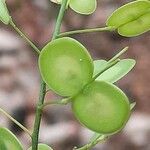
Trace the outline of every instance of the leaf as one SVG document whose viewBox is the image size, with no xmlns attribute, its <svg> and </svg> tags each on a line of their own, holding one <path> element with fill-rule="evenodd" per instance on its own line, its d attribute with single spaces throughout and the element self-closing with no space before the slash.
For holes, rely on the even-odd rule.
<svg viewBox="0 0 150 150">
<path fill-rule="evenodd" d="M 124 59 L 122 60 L 115 65 L 109 69 L 107 70 L 99 76 L 96 80 L 100 80 L 109 82 L 113 83 L 117 81 L 127 74 L 135 65 L 136 61 L 135 63 L 135 60 L 131 59 Z M 94 65 L 94 69 L 96 69 L 95 67 Z M 100 66 L 99 69 L 101 70 Z M 97 71 L 98 73 L 98 70 Z"/>
<path fill-rule="evenodd" d="M 104 69 L 107 65 L 107 61 L 105 60 L 95 60 L 94 63 L 94 71 L 93 76 L 94 76 L 100 72 L 102 69 L 103 71 L 103 67 Z"/>
<path fill-rule="evenodd" d="M 5 0 L 0 0 L 0 19 L 4 24 L 8 25 L 11 18 L 9 14 L 8 10 L 6 6 Z"/>
<path fill-rule="evenodd" d="M 117 30 L 118 28 L 118 33 L 121 35 L 128 37 L 136 36 L 141 34 L 150 30 L 150 1 L 148 0 L 139 0 L 137 1 L 131 2 L 125 5 L 124 5 L 112 13 L 112 14 L 108 19 L 106 23 L 108 27 L 109 26 L 116 28 Z"/>
<path fill-rule="evenodd" d="M 52 148 L 45 144 L 40 143 L 39 145 L 38 143 L 38 150 L 54 150 Z M 32 150 L 32 147 L 31 147 L 27 150 Z"/>
<path fill-rule="evenodd" d="M 23 150 L 23 148 L 21 144 L 15 135 L 10 131 L 6 128 L 0 127 L 0 149 L 2 146 L 4 150 L 6 149 L 7 150 L 11 150 L 9 149 L 16 150 Z"/>
<path fill-rule="evenodd" d="M 97 5 L 97 1 L 95 0 L 70 0 L 69 5 L 74 11 L 78 13 L 87 15 L 92 14 L 95 10 Z"/>
<path fill-rule="evenodd" d="M 130 104 L 130 110 L 133 110 L 136 105 L 136 102 L 134 102 Z"/>
</svg>

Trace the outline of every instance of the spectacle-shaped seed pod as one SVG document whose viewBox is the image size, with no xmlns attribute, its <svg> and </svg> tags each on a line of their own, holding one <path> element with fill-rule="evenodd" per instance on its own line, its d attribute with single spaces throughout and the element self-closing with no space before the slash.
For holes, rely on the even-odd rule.
<svg viewBox="0 0 150 150">
<path fill-rule="evenodd" d="M 131 2 L 125 5 L 124 5 L 118 9 L 114 11 L 110 17 L 108 19 L 106 24 L 108 25 L 106 26 L 110 26 L 115 28 L 118 29 L 118 33 L 121 35 L 128 37 L 136 36 L 141 34 L 150 30 L 150 1 L 148 0 L 136 0 L 138 1 Z"/>
<path fill-rule="evenodd" d="M 91 80 L 93 73 L 94 68 L 93 66 L 93 62 L 88 52 L 84 46 L 77 41 L 71 38 L 65 37 L 63 38 L 57 39 L 51 42 L 44 47 L 40 55 L 39 60 L 39 66 L 41 74 L 44 80 L 51 89 L 57 93 L 62 96 L 70 96 L 74 95 L 80 91 L 83 87 L 86 84 Z"/>
<path fill-rule="evenodd" d="M 87 15 L 92 14 L 96 9 L 97 5 L 97 1 L 95 0 L 68 0 L 68 4 L 70 7 L 72 9 L 76 12 L 80 14 Z M 62 0 L 49 0 L 55 3 L 60 4 L 62 3 Z"/>
<path fill-rule="evenodd" d="M 114 85 L 103 81 L 94 81 L 93 83 L 89 85 L 77 96 L 72 100 L 72 108 L 75 115 L 78 120 L 85 126 L 91 130 L 102 134 L 112 134 L 121 130 L 125 125 L 129 118 L 130 114 L 130 105 L 128 99 L 124 93 L 118 88 Z"/>
</svg>

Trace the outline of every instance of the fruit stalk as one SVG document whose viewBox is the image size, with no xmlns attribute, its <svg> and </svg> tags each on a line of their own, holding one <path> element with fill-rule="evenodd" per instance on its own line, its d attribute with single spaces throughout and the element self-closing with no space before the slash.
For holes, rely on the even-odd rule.
<svg viewBox="0 0 150 150">
<path fill-rule="evenodd" d="M 38 146 L 39 133 L 40 125 L 41 121 L 42 113 L 41 105 L 43 105 L 46 92 L 46 85 L 44 81 L 42 79 L 41 81 L 41 87 L 39 99 L 38 103 L 36 107 L 36 114 L 35 118 L 34 129 L 32 135 L 32 150 L 37 150 Z M 60 31 L 61 24 L 63 19 L 63 15 L 64 16 L 67 3 L 68 0 L 63 0 L 62 3 L 57 19 L 54 32 L 53 35 L 52 40 L 56 39 Z"/>
<path fill-rule="evenodd" d="M 15 119 L 5 111 L 4 110 L 0 108 L 0 113 L 2 113 L 12 121 L 24 131 L 27 133 L 28 133 L 28 134 L 31 138 L 31 134 L 29 130 Z"/>
<path fill-rule="evenodd" d="M 34 43 L 21 31 L 16 25 L 11 18 L 10 23 L 10 24 L 18 34 L 26 40 L 33 49 L 34 50 L 38 53 L 36 54 L 40 54 L 40 51 Z"/>
<path fill-rule="evenodd" d="M 62 33 L 61 33 L 57 36 L 61 37 L 68 36 L 68 35 L 79 34 L 88 33 L 99 32 L 108 31 L 112 31 L 115 29 L 112 27 L 102 27 L 104 28 L 100 28 L 86 29 L 80 30 L 70 31 Z"/>
<path fill-rule="evenodd" d="M 78 148 L 74 148 L 73 150 L 89 150 L 100 142 L 101 142 L 107 139 L 108 137 L 103 135 L 99 135 L 96 139 L 87 144 L 82 147 Z"/>
</svg>

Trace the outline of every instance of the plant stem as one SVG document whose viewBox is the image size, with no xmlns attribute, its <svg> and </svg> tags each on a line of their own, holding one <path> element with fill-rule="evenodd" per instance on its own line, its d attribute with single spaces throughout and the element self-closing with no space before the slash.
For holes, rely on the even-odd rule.
<svg viewBox="0 0 150 150">
<path fill-rule="evenodd" d="M 89 150 L 100 142 L 105 140 L 107 137 L 108 136 L 103 135 L 99 135 L 96 139 L 87 144 L 80 148 L 75 148 L 72 150 Z"/>
<path fill-rule="evenodd" d="M 41 87 L 39 100 L 36 108 L 36 115 L 35 119 L 34 128 L 32 136 L 32 150 L 37 150 L 38 146 L 39 130 L 41 121 L 42 113 L 41 105 L 43 105 L 46 92 L 46 85 L 44 81 L 42 79 L 41 83 Z M 52 40 L 56 39 L 58 34 L 59 34 L 62 21 L 65 11 L 67 3 L 68 0 L 63 0 L 61 6 L 58 16 L 56 23 L 55 29 L 54 32 L 52 39 Z"/>
<path fill-rule="evenodd" d="M 116 60 L 117 59 L 128 50 L 129 47 L 126 47 L 124 48 L 111 59 L 107 62 L 110 63 Z"/>
<path fill-rule="evenodd" d="M 28 133 L 28 134 L 31 138 L 31 132 L 25 127 L 15 119 L 5 111 L 4 110 L 0 108 L 0 112 L 2 113 L 12 121 L 17 125 L 24 131 L 27 133 Z"/>
<path fill-rule="evenodd" d="M 60 32 L 60 29 L 63 18 L 66 8 L 68 0 L 62 0 L 61 8 L 60 9 L 57 19 L 56 23 L 55 28 L 52 39 L 53 40 L 57 38 Z"/>
<path fill-rule="evenodd" d="M 42 115 L 42 111 L 41 106 L 44 102 L 44 100 L 46 92 L 46 85 L 44 81 L 42 79 L 41 81 L 40 92 L 38 104 L 36 106 L 36 112 L 34 125 L 34 129 L 32 135 L 32 150 L 37 150 L 38 146 L 39 132 L 41 120 Z"/>
<path fill-rule="evenodd" d="M 15 24 L 11 18 L 10 24 L 18 34 L 26 40 L 29 44 L 37 53 L 38 54 L 40 54 L 40 51 L 34 43 L 21 31 Z"/>
<path fill-rule="evenodd" d="M 108 31 L 112 31 L 115 29 L 112 27 L 102 27 L 104 28 L 100 28 L 86 29 L 80 30 L 70 31 L 62 33 L 61 33 L 57 36 L 60 37 L 76 34 L 86 33 L 97 32 Z"/>
</svg>

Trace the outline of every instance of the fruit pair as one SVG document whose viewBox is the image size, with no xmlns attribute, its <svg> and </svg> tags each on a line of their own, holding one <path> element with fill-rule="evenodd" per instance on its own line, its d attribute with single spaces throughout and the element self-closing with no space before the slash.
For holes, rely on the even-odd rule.
<svg viewBox="0 0 150 150">
<path fill-rule="evenodd" d="M 68 4 L 71 9 L 72 9 L 76 12 L 80 14 L 88 15 L 93 13 L 95 10 L 97 5 L 97 1 L 95 0 L 68 0 Z M 60 4 L 62 3 L 62 0 L 50 0 L 55 3 Z"/>
<path fill-rule="evenodd" d="M 46 45 L 43 49 L 40 55 L 39 60 L 39 66 L 42 77 L 49 87 L 51 89 L 61 96 L 67 96 L 72 97 L 72 108 L 74 113 L 78 120 L 88 128 L 96 132 L 100 133 L 111 134 L 118 131 L 123 128 L 127 121 L 130 115 L 130 105 L 128 99 L 124 93 L 118 88 L 110 83 L 103 81 L 95 81 L 91 82 L 93 77 L 94 67 L 93 62 L 88 52 L 84 46 L 77 41 L 71 38 L 65 37 L 53 41 Z M 133 68 L 135 62 L 132 60 L 124 60 L 123 63 L 124 65 L 121 63 L 120 67 L 122 71 L 117 74 L 117 78 L 119 79 Z M 104 67 L 103 65 L 99 68 Z"/>
</svg>

